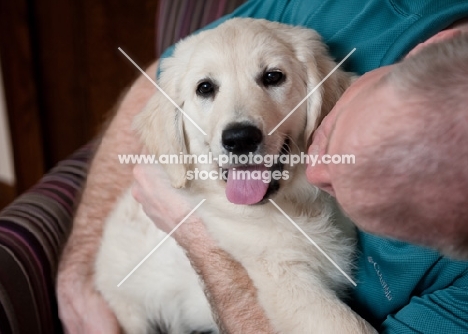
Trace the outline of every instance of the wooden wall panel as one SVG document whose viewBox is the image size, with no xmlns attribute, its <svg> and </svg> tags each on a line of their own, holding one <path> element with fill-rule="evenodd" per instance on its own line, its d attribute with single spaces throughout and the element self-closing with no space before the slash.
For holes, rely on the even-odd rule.
<svg viewBox="0 0 468 334">
<path fill-rule="evenodd" d="M 78 1 L 32 0 L 1 0 L 0 5 L 0 55 L 12 141 L 17 184 L 14 193 L 21 193 L 38 181 L 45 171 L 99 134 L 105 122 L 124 91 L 139 74 L 137 70 L 116 48 L 121 47 L 143 67 L 149 64 L 155 57 L 155 20 L 159 0 L 82 0 Z"/>
<path fill-rule="evenodd" d="M 134 57 L 141 66 L 149 64 L 155 54 L 155 19 L 157 7 L 157 0 L 130 1 L 95 0 L 67 1 L 42 0 L 34 2 L 32 10 L 34 19 L 34 43 L 37 62 L 42 121 L 44 132 L 46 167 L 49 168 L 98 134 L 102 126 L 124 90 L 138 74 L 134 67 L 125 59 L 116 48 L 121 47 Z"/>
<path fill-rule="evenodd" d="M 16 188 L 14 192 L 21 193 L 37 182 L 43 174 L 44 170 L 43 144 L 38 99 L 33 50 L 31 44 L 30 13 L 26 0 L 17 0 L 15 1 L 0 1 L 0 55 L 8 117 L 13 148 L 13 155 L 16 178 Z"/>
</svg>

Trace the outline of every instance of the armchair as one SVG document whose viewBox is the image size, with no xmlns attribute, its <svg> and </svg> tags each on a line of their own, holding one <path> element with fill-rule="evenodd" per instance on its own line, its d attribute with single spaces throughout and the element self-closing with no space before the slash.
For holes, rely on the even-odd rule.
<svg viewBox="0 0 468 334">
<path fill-rule="evenodd" d="M 0 212 L 0 332 L 6 334 L 12 333 L 17 334 L 29 333 L 45 334 L 62 333 L 55 293 L 55 282 L 60 254 L 72 227 L 73 215 L 86 181 L 87 170 L 95 149 L 99 143 L 96 141 L 87 145 L 59 164 L 48 173 L 33 187 Z M 159 54 L 169 45 L 237 7 L 246 0 L 161 0 L 157 18 L 158 32 L 156 48 Z"/>
</svg>

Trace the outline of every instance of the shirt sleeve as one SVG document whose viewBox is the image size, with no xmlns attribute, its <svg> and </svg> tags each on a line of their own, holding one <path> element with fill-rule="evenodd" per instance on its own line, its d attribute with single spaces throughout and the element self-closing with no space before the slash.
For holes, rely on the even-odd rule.
<svg viewBox="0 0 468 334">
<path fill-rule="evenodd" d="M 409 303 L 394 314 L 389 315 L 381 325 L 380 332 L 387 334 L 408 334 L 413 333 L 436 334 L 444 333 L 459 334 L 464 334 L 468 333 L 468 271 L 465 275 L 454 282 L 451 286 L 431 293 L 411 298 Z"/>
</svg>

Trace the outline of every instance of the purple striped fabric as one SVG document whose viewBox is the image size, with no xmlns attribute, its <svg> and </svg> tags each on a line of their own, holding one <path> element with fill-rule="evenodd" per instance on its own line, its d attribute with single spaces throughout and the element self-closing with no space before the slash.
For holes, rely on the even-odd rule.
<svg viewBox="0 0 468 334">
<path fill-rule="evenodd" d="M 58 315 L 55 293 L 55 281 L 60 253 L 72 226 L 72 218 L 79 196 L 84 184 L 89 163 L 95 147 L 91 144 L 77 152 L 68 159 L 62 162 L 49 173 L 34 187 L 18 198 L 10 205 L 0 212 L 0 334 L 51 334 L 63 332 Z M 157 21 L 157 45 L 158 55 L 168 46 L 232 10 L 246 0 L 161 0 Z"/>
<path fill-rule="evenodd" d="M 55 277 L 57 270 L 59 255 L 71 227 L 72 216 L 79 193 L 85 181 L 87 169 L 93 150 L 93 145 L 88 145 L 57 166 L 35 186 L 17 199 L 0 213 L 0 333 L 62 333 L 61 325 L 57 315 L 57 307 L 55 299 Z"/>
<path fill-rule="evenodd" d="M 156 53 L 159 57 L 166 48 L 200 28 L 203 27 L 224 15 L 231 12 L 247 0 L 167 0 L 165 1 L 160 1 L 160 5 L 158 13 L 157 24 Z"/>
</svg>

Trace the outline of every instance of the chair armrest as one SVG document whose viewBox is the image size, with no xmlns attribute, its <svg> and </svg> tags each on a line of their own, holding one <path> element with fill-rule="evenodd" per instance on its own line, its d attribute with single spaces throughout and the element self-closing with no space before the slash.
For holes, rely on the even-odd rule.
<svg viewBox="0 0 468 334">
<path fill-rule="evenodd" d="M 94 145 L 90 144 L 78 151 L 69 158 L 63 161 L 46 175 L 33 187 L 0 212 L 0 333 L 28 333 L 49 334 L 62 332 L 60 322 L 57 316 L 57 308 L 55 294 L 55 281 L 60 253 L 71 229 L 72 217 L 82 189 L 84 185 L 89 162 L 94 151 Z"/>
</svg>

